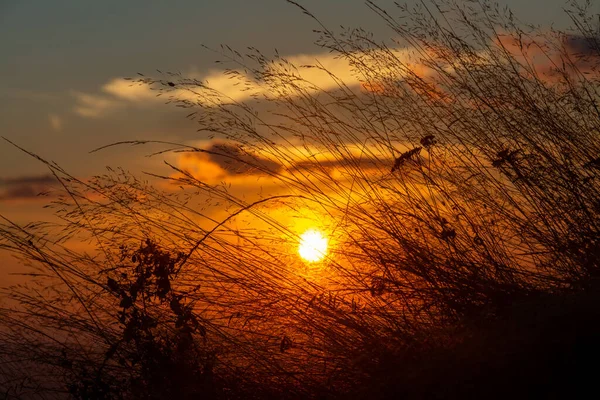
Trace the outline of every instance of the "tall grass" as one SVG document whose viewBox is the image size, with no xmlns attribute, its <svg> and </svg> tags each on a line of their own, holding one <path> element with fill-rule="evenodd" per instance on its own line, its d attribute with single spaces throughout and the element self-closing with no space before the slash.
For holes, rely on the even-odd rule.
<svg viewBox="0 0 600 400">
<path fill-rule="evenodd" d="M 62 184 L 62 196 L 50 205 L 60 223 L 18 226 L 6 218 L 1 226 L 2 246 L 34 267 L 29 286 L 12 288 L 8 296 L 19 305 L 2 309 L 2 373 L 7 397 L 143 398 L 390 397 L 460 397 L 567 393 L 590 372 L 574 366 L 597 353 L 598 277 L 600 270 L 598 159 L 600 152 L 597 61 L 600 45 L 588 10 L 573 3 L 570 13 L 576 30 L 568 34 L 527 27 L 492 3 L 434 0 L 413 9 L 400 5 L 393 16 L 369 0 L 366 5 L 388 25 L 394 39 L 385 45 L 360 28 L 334 34 L 302 6 L 292 2 L 320 26 L 317 45 L 346 61 L 361 86 L 352 86 L 321 65 L 297 66 L 276 54 L 272 59 L 251 48 L 247 55 L 224 47 L 216 52 L 233 67 L 224 73 L 255 94 L 242 103 L 198 80 L 172 73 L 132 80 L 137 84 L 149 85 L 178 106 L 191 109 L 189 117 L 220 144 L 209 148 L 161 141 L 156 155 L 168 153 L 228 160 L 231 176 L 258 176 L 278 189 L 244 198 L 235 194 L 226 183 L 214 185 L 170 161 L 166 174 L 142 180 L 120 169 L 85 181 L 40 158 Z M 320 265 L 305 266 L 294 253 L 297 231 L 274 213 L 313 217 L 317 224 L 327 220 L 335 246 Z M 325 90 L 302 77 L 310 70 L 321 70 L 337 85 Z M 568 52 L 575 42 L 586 54 Z M 174 184 L 166 190 L 159 180 Z"/>
</svg>

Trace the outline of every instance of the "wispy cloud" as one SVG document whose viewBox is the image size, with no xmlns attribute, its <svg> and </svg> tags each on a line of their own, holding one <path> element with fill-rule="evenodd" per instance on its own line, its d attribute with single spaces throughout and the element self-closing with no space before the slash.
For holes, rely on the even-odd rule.
<svg viewBox="0 0 600 400">
<path fill-rule="evenodd" d="M 100 88 L 99 92 L 94 94 L 78 92 L 72 92 L 76 102 L 73 111 L 77 114 L 84 117 L 93 118 L 104 117 L 115 111 L 123 110 L 131 106 L 150 106 L 158 104 L 162 102 L 162 98 L 157 97 L 158 92 L 151 89 L 149 85 L 134 82 L 120 78 L 114 78 L 109 81 Z"/>
<path fill-rule="evenodd" d="M 50 113 L 48 116 L 48 119 L 50 126 L 55 132 L 59 132 L 62 131 L 63 123 L 62 119 L 59 115 Z"/>
<path fill-rule="evenodd" d="M 84 117 L 96 118 L 104 115 L 108 112 L 117 109 L 119 106 L 119 102 L 113 98 L 100 95 L 95 95 L 78 92 L 74 92 L 72 93 L 76 100 L 77 103 L 73 110 L 76 113 Z"/>
<path fill-rule="evenodd" d="M 103 85 L 101 91 L 117 99 L 133 102 L 144 102 L 155 101 L 156 99 L 157 92 L 151 90 L 151 89 L 148 85 L 140 84 L 135 84 L 128 80 L 116 78 Z"/>
<path fill-rule="evenodd" d="M 600 44 L 600 38 L 569 34 L 555 35 L 554 39 L 557 46 L 546 46 L 548 38 L 552 36 L 548 32 L 534 38 L 521 38 L 510 35 L 500 35 L 496 44 L 504 48 L 518 61 L 531 67 L 538 77 L 551 82 L 557 78 L 557 72 L 573 75 L 574 73 L 593 74 L 598 75 L 598 67 L 600 63 L 600 55 L 598 51 Z"/>
<path fill-rule="evenodd" d="M 331 90 L 343 85 L 350 87 L 360 87 L 365 78 L 358 75 L 348 59 L 331 53 L 295 54 L 286 58 L 288 65 L 281 64 L 280 60 L 273 61 L 267 68 L 288 68 L 290 64 L 298 67 L 294 72 L 293 85 L 306 91 L 312 91 Z M 218 97 L 204 98 L 202 88 L 175 87 L 169 91 L 169 97 L 194 101 L 208 105 L 213 105 L 230 101 L 245 101 L 256 96 L 273 94 L 273 90 L 264 82 L 259 82 L 239 69 L 234 76 L 225 74 L 220 70 L 210 70 L 202 73 L 195 69 L 191 69 L 185 76 L 190 78 L 197 79 L 205 84 L 215 93 L 219 93 Z M 85 117 L 97 117 L 105 115 L 113 111 L 133 105 L 151 106 L 165 101 L 161 97 L 157 97 L 158 93 L 147 84 L 135 82 L 119 78 L 115 78 L 104 84 L 96 94 L 73 92 L 76 99 L 75 113 Z M 409 52 L 405 49 L 399 50 L 391 50 L 393 55 L 407 61 Z"/>
<path fill-rule="evenodd" d="M 41 194 L 47 193 L 50 189 L 56 185 L 57 181 L 52 175 L 37 175 L 35 176 L 27 176 L 12 178 L 0 178 L 0 200 L 21 200 L 37 198 Z"/>
<path fill-rule="evenodd" d="M 281 72 L 271 75 L 281 77 L 288 76 L 287 82 L 275 82 L 275 90 L 266 83 L 255 80 L 252 76 L 241 70 L 234 71 L 234 74 L 225 74 L 220 70 L 200 71 L 192 68 L 184 76 L 201 81 L 217 95 L 206 96 L 206 91 L 199 87 L 187 86 L 177 86 L 169 88 L 168 96 L 172 98 L 191 101 L 210 106 L 232 101 L 245 101 L 256 97 L 276 95 L 277 90 L 284 95 L 293 95 L 298 89 L 310 92 L 332 90 L 341 85 L 366 91 L 379 93 L 383 88 L 379 83 L 359 74 L 352 64 L 352 55 L 342 57 L 334 53 L 321 52 L 312 54 L 297 54 L 286 57 L 287 64 L 281 60 L 274 60 L 265 66 Z M 148 84 L 115 78 L 102 85 L 97 93 L 73 93 L 76 99 L 75 112 L 84 117 L 99 117 L 133 105 L 142 106 L 152 106 L 164 102 L 163 97 L 157 97 L 158 92 L 152 89 Z M 596 39 L 573 35 L 566 35 L 562 38 L 563 52 L 544 52 L 540 47 L 532 46 L 530 42 L 520 43 L 513 36 L 501 35 L 497 44 L 501 45 L 517 58 L 531 64 L 542 77 L 549 76 L 552 64 L 561 65 L 561 57 L 567 57 L 583 72 L 588 72 L 598 61 L 598 53 L 593 44 Z M 413 73 L 423 77 L 430 75 L 431 71 L 421 63 L 412 48 L 393 48 L 386 51 L 374 50 L 370 53 L 358 55 L 361 63 L 373 63 L 373 68 L 377 68 L 378 75 L 394 79 L 402 79 L 402 74 L 406 73 L 406 68 L 394 68 L 395 61 L 399 61 L 410 67 Z M 285 88 L 286 84 L 290 85 L 291 90 L 286 93 Z M 523 47 L 527 48 L 527 56 L 523 52 Z M 392 69 L 384 71 L 382 66 Z"/>
</svg>

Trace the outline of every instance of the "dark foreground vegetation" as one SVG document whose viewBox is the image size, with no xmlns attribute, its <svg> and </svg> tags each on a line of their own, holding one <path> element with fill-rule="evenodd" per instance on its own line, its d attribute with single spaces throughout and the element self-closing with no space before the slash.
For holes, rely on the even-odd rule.
<svg viewBox="0 0 600 400">
<path fill-rule="evenodd" d="M 329 71 L 336 88 L 321 90 L 299 76 L 308 69 L 251 49 L 246 56 L 224 47 L 219 55 L 232 68 L 227 74 L 256 93 L 241 103 L 194 79 L 175 74 L 141 78 L 133 83 L 149 85 L 180 107 L 191 108 L 189 117 L 221 142 L 202 148 L 173 143 L 157 143 L 159 152 L 220 160 L 232 176 L 259 176 L 278 183 L 278 192 L 251 198 L 238 197 L 225 185 L 208 183 L 172 162 L 168 174 L 148 182 L 114 170 L 90 180 L 80 180 L 52 163 L 45 163 L 62 185 L 62 195 L 50 203 L 60 223 L 13 224 L 7 215 L 0 228 L 1 245 L 32 267 L 28 285 L 9 289 L 0 313 L 0 387 L 5 398 L 156 399 L 232 398 L 572 398 L 595 395 L 600 347 L 600 126 L 598 66 L 600 43 L 593 17 L 583 5 L 570 8 L 574 29 L 567 33 L 544 31 L 519 23 L 510 12 L 483 1 L 438 0 L 387 12 L 368 1 L 367 5 L 387 23 L 395 41 L 384 45 L 359 28 L 334 34 L 321 25 L 317 44 L 348 62 L 361 86 L 351 86 Z M 306 269 L 294 253 L 295 232 L 272 213 L 282 210 L 334 221 L 335 247 L 324 262 Z M 163 189 L 159 178 L 179 189 Z M 74 240 L 96 250 L 79 250 Z"/>
</svg>

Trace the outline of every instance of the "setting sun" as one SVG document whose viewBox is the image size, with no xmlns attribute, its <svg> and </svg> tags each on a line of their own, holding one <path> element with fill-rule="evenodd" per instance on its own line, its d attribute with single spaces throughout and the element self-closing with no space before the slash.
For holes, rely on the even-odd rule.
<svg viewBox="0 0 600 400">
<path fill-rule="evenodd" d="M 328 244 L 328 240 L 319 231 L 313 230 L 309 230 L 301 235 L 298 251 L 302 259 L 309 262 L 317 262 L 323 259 L 326 255 Z"/>
</svg>

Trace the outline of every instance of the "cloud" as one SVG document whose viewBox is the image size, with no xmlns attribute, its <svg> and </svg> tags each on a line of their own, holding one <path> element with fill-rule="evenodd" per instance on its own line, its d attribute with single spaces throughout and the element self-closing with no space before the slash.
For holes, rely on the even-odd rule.
<svg viewBox="0 0 600 400">
<path fill-rule="evenodd" d="M 189 173 L 197 179 L 208 184 L 216 184 L 223 182 L 248 185 L 254 183 L 263 186 L 266 182 L 264 178 L 272 179 L 274 183 L 277 178 L 286 177 L 296 179 L 303 179 L 312 173 L 326 174 L 342 180 L 351 175 L 360 174 L 387 173 L 393 164 L 393 159 L 389 156 L 379 154 L 379 150 L 349 144 L 346 146 L 347 154 L 343 155 L 326 154 L 316 149 L 284 146 L 279 146 L 277 152 L 268 150 L 264 153 L 256 151 L 250 151 L 231 142 L 219 141 L 209 141 L 200 146 L 200 151 L 180 153 L 176 163 L 179 168 Z"/>
<path fill-rule="evenodd" d="M 535 38 L 522 39 L 509 35 L 501 35 L 495 44 L 504 48 L 519 62 L 531 66 L 539 78 L 549 82 L 555 81 L 558 77 L 557 68 L 561 70 L 559 74 L 565 73 L 572 76 L 575 72 L 587 74 L 598 73 L 598 67 L 600 63 L 600 37 L 588 37 L 579 35 L 563 34 L 550 39 L 549 34 L 542 34 Z M 557 47 L 547 46 L 548 40 L 556 40 Z"/>
<path fill-rule="evenodd" d="M 108 112 L 117 109 L 119 106 L 119 102 L 112 98 L 99 95 L 94 95 L 78 92 L 73 92 L 72 94 L 76 99 L 77 103 L 73 110 L 76 113 L 83 117 L 96 118 L 104 115 Z"/>
<path fill-rule="evenodd" d="M 0 178 L 0 200 L 17 200 L 32 199 L 36 198 L 41 194 L 48 192 L 53 187 L 58 183 L 52 175 L 38 175 L 36 176 L 28 176 L 12 178 Z"/>
<path fill-rule="evenodd" d="M 587 57 L 591 56 L 595 57 L 599 57 L 600 47 L 600 37 L 596 38 L 592 37 L 587 37 L 579 35 L 565 35 L 563 38 L 563 44 L 566 50 L 571 54 L 578 56 Z"/>
<path fill-rule="evenodd" d="M 380 161 L 370 157 L 360 158 L 353 157 L 351 158 L 322 160 L 318 161 L 301 161 L 294 164 L 294 167 L 300 169 L 307 169 L 307 170 L 319 168 L 320 169 L 345 169 L 350 170 L 355 169 L 359 169 L 363 171 L 378 170 L 387 165 L 393 165 L 393 161 L 392 159 Z"/>
<path fill-rule="evenodd" d="M 282 164 L 255 153 L 251 153 L 232 143 L 220 142 L 213 142 L 207 149 L 208 160 L 216 164 L 230 175 L 243 174 L 267 174 L 278 171 L 282 168 Z"/>
<path fill-rule="evenodd" d="M 62 130 L 63 124 L 61 117 L 55 114 L 49 114 L 48 117 L 50 126 L 54 131 L 59 132 Z"/>
<path fill-rule="evenodd" d="M 600 63 L 600 37 L 586 37 L 578 35 L 565 35 L 562 42 L 565 55 L 574 62 L 575 66 L 582 72 L 588 73 L 593 72 L 598 72 L 598 67 Z"/>
<path fill-rule="evenodd" d="M 127 80 L 118 78 L 110 81 L 101 87 L 101 91 L 118 99 L 134 102 L 142 102 L 155 101 L 156 99 L 157 91 L 152 91 L 149 85 L 133 83 Z"/>
<path fill-rule="evenodd" d="M 231 102 L 241 102 L 261 97 L 296 96 L 304 92 L 312 93 L 334 90 L 342 86 L 354 90 L 382 94 L 387 90 L 382 78 L 387 82 L 401 81 L 408 73 L 423 78 L 422 89 L 435 98 L 443 99 L 444 93 L 439 87 L 426 85 L 439 73 L 421 62 L 419 53 L 411 47 L 372 50 L 359 54 L 350 53 L 345 56 L 328 52 L 292 55 L 281 59 L 275 59 L 265 64 L 265 80 L 258 80 L 249 73 L 242 70 L 233 70 L 227 73 L 221 70 L 210 70 L 203 72 L 191 68 L 181 82 L 175 81 L 161 92 L 146 83 L 116 78 L 110 80 L 101 86 L 98 94 L 75 93 L 77 103 L 75 110 L 78 114 L 87 117 L 99 117 L 113 111 L 133 106 L 155 106 L 169 99 L 185 100 L 208 106 L 215 106 Z M 561 56 L 572 60 L 575 66 L 585 71 L 590 70 L 598 60 L 597 39 L 574 35 L 562 36 L 562 51 L 543 50 L 535 41 L 543 44 L 548 38 L 543 34 L 533 39 L 523 39 L 520 43 L 513 35 L 500 35 L 495 44 L 504 48 L 519 61 L 533 66 L 538 75 L 550 78 L 552 64 L 561 65 Z M 375 71 L 374 76 L 363 76 L 353 64 L 359 59 L 362 71 Z M 469 62 L 486 62 L 486 55 L 482 53 Z M 438 48 L 438 53 L 452 56 L 452 51 Z M 432 50 L 425 57 L 437 58 L 439 54 Z M 449 63 L 441 67 L 452 74 L 452 67 Z"/>
<path fill-rule="evenodd" d="M 216 163 L 212 162 L 206 154 L 202 153 L 183 153 L 178 158 L 177 163 L 177 167 L 193 176 L 200 181 L 212 184 L 222 181 L 230 175 Z"/>
<path fill-rule="evenodd" d="M 203 146 L 198 152 L 186 152 L 179 155 L 177 162 L 179 168 L 189 173 L 197 179 L 210 184 L 214 184 L 223 181 L 243 181 L 249 178 L 256 178 L 269 176 L 282 170 L 282 165 L 279 163 L 259 154 L 250 152 L 232 143 L 221 141 L 212 141 Z"/>
<path fill-rule="evenodd" d="M 233 101 L 240 102 L 263 96 L 298 96 L 298 91 L 313 92 L 333 90 L 341 86 L 382 94 L 386 87 L 376 79 L 382 77 L 393 80 L 401 80 L 409 68 L 412 73 L 424 78 L 435 75 L 434 71 L 424 65 L 411 47 L 368 51 L 356 55 L 360 62 L 376 72 L 375 79 L 361 75 L 352 64 L 354 55 L 343 56 L 327 52 L 290 55 L 283 60 L 276 59 L 266 64 L 265 68 L 273 73 L 267 75 L 267 82 L 258 81 L 251 75 L 241 70 L 235 70 L 229 73 L 219 70 L 200 71 L 191 68 L 185 76 L 207 85 L 177 85 L 166 88 L 165 97 L 196 102 L 208 106 L 215 106 Z M 525 38 L 521 43 L 511 35 L 500 35 L 496 43 L 506 49 L 517 59 L 531 64 L 542 77 L 551 77 L 551 64 L 562 65 L 561 57 L 568 57 L 582 72 L 591 70 L 598 61 L 598 39 L 574 35 L 562 35 L 563 52 L 548 52 L 535 45 L 534 40 Z M 163 102 L 164 97 L 157 97 L 159 92 L 146 83 L 114 78 L 102 85 L 96 94 L 75 92 L 76 104 L 74 111 L 84 117 L 99 117 L 114 111 L 133 106 L 153 106 Z M 441 96 L 437 88 L 431 88 L 431 94 Z M 542 44 L 546 39 L 543 33 L 538 39 Z M 401 68 L 397 62 L 405 65 Z"/>
<path fill-rule="evenodd" d="M 244 101 L 260 95 L 272 96 L 278 91 L 280 95 L 289 96 L 300 95 L 298 91 L 313 92 L 334 90 L 342 86 L 350 88 L 359 88 L 368 90 L 370 86 L 365 83 L 366 77 L 359 74 L 349 58 L 334 53 L 324 52 L 313 54 L 298 54 L 287 57 L 283 60 L 274 60 L 266 65 L 266 69 L 271 70 L 267 76 L 281 78 L 270 82 L 259 82 L 241 71 L 236 71 L 235 75 L 224 75 L 222 71 L 212 71 L 204 76 L 194 74 L 197 78 L 207 82 L 209 87 L 222 94 L 224 100 Z M 385 57 L 395 57 L 405 62 L 409 60 L 410 49 L 391 49 Z M 360 54 L 362 62 L 369 63 L 370 59 Z M 382 53 L 380 51 L 371 54 L 375 60 Z"/>
<path fill-rule="evenodd" d="M 55 178 L 51 175 L 36 175 L 34 176 L 29 176 L 13 178 L 0 178 L 0 186 L 12 185 L 27 184 L 51 184 L 56 182 Z"/>
<path fill-rule="evenodd" d="M 317 53 L 313 54 L 297 54 L 286 58 L 287 63 L 281 60 L 273 60 L 265 68 L 280 71 L 270 76 L 284 77 L 283 81 L 260 82 L 244 72 L 240 70 L 227 74 L 220 70 L 210 70 L 200 74 L 197 69 L 192 69 L 185 76 L 203 83 L 204 88 L 199 85 L 178 85 L 168 90 L 167 96 L 171 98 L 198 102 L 207 106 L 223 104 L 232 101 L 240 102 L 262 95 L 273 96 L 277 90 L 280 95 L 297 95 L 296 89 L 311 92 L 337 89 L 340 85 L 369 90 L 370 86 L 364 83 L 364 77 L 359 76 L 348 58 L 330 53 Z M 114 78 L 101 86 L 99 93 L 93 94 L 74 92 L 76 100 L 75 113 L 85 117 L 99 117 L 113 111 L 134 105 L 149 106 L 164 102 L 163 97 L 158 97 L 159 92 L 146 83 Z M 391 49 L 388 55 L 406 61 L 410 52 L 406 49 Z M 291 65 L 296 66 L 292 76 L 288 72 Z"/>
<path fill-rule="evenodd" d="M 73 111 L 83 117 L 94 118 L 105 116 L 112 112 L 124 109 L 132 105 L 150 105 L 156 103 L 160 98 L 155 97 L 158 93 L 152 90 L 149 85 L 133 83 L 127 80 L 119 78 L 114 78 L 102 86 L 99 94 L 92 94 L 77 92 L 72 93 L 76 100 L 76 104 Z"/>
<path fill-rule="evenodd" d="M 267 64 L 265 68 L 279 70 L 286 74 L 281 68 L 289 68 L 289 64 L 298 68 L 293 73 L 308 83 L 304 83 L 299 80 L 293 80 L 294 84 L 299 86 L 306 90 L 329 90 L 337 88 L 341 83 L 351 87 L 357 87 L 361 83 L 347 58 L 326 52 L 312 54 L 299 54 L 286 57 L 284 62 L 280 60 L 275 60 Z M 212 89 L 222 95 L 224 100 L 243 101 L 258 95 L 272 94 L 270 88 L 262 82 L 258 82 L 249 75 L 238 69 L 232 74 L 225 74 L 220 70 L 212 70 L 202 73 L 193 67 L 185 76 L 204 82 Z M 185 90 L 173 89 L 170 93 L 179 98 L 186 96 Z M 188 93 L 186 98 L 202 101 L 198 96 Z"/>
</svg>

